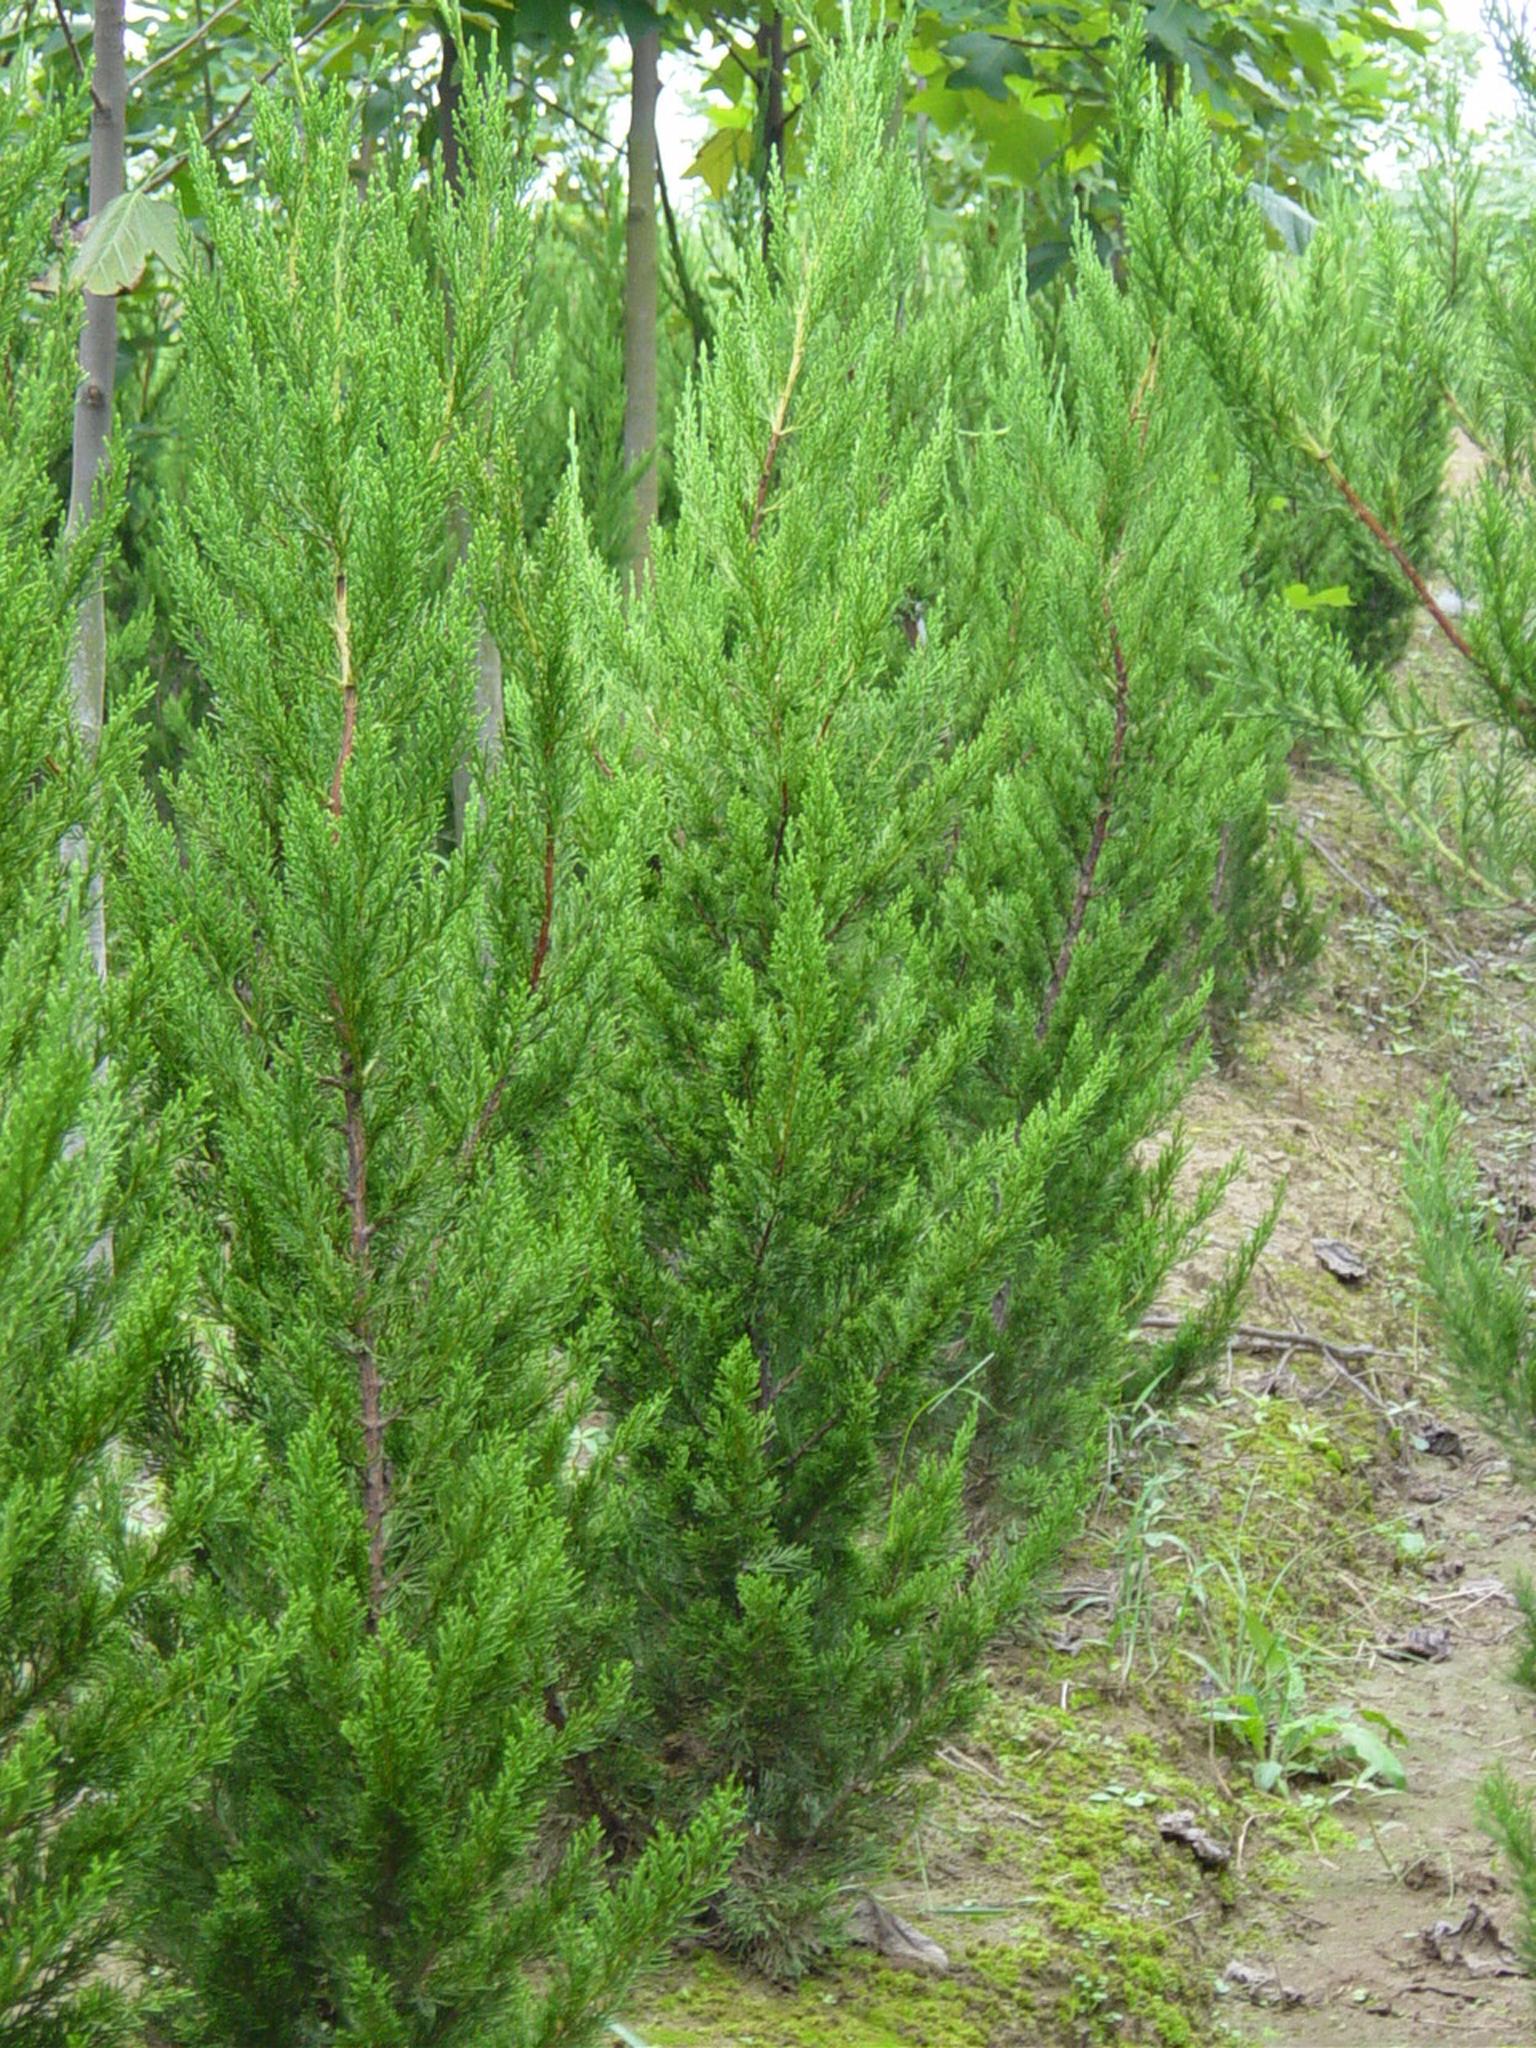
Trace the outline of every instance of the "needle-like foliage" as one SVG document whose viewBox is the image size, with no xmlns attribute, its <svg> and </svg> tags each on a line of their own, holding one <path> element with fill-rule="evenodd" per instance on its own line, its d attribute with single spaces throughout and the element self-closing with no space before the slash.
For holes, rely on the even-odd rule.
<svg viewBox="0 0 1536 2048">
<path fill-rule="evenodd" d="M 227 1748 L 240 1701 L 218 1629 L 193 1654 L 162 1656 L 159 1625 L 166 1586 L 212 1513 L 239 1513 L 241 1466 L 215 1428 L 168 1485 L 144 1462 L 142 1429 L 161 1373 L 181 1341 L 178 1319 L 191 1275 L 172 1220 L 174 1152 L 187 1127 L 175 1108 L 146 1124 L 103 1059 L 109 1020 L 86 937 L 86 825 L 101 787 L 134 772 L 119 724 L 100 759 L 87 759 L 70 723 L 67 672 L 78 580 L 111 531 L 107 511 L 65 556 L 51 468 L 68 439 L 72 331 L 65 309 L 37 311 L 27 289 L 45 265 L 49 217 L 76 104 L 16 122 L 30 82 L 24 58 L 0 82 L 0 536 L 0 2034 L 17 2048 L 133 2037 L 131 1985 L 111 1953 L 130 1933 L 133 1883 L 155 1868 L 165 1833 L 191 1804 L 204 1768 Z"/>
<path fill-rule="evenodd" d="M 732 1833 L 730 1800 L 713 1796 L 683 1835 L 662 1831 L 612 1884 L 596 1822 L 576 1824 L 585 1755 L 625 1711 L 626 1673 L 600 1656 L 604 1602 L 584 1591 L 581 1569 L 623 1538 L 611 1467 L 575 1453 L 605 1338 L 591 1307 L 610 1178 L 584 1105 L 627 911 L 609 869 L 635 866 L 617 810 L 583 843 L 584 703 L 565 695 L 569 565 L 558 519 L 541 554 L 521 555 L 515 469 L 485 466 L 518 403 L 507 369 L 528 240 L 507 113 L 488 85 L 465 86 L 463 191 L 421 190 L 408 164 L 379 161 L 359 192 L 348 100 L 295 82 L 259 105 L 260 198 L 232 191 L 200 155 L 193 169 L 214 258 L 188 276 L 186 377 L 193 450 L 185 511 L 165 540 L 179 628 L 211 703 L 161 821 L 143 804 L 131 817 L 128 868 L 147 1018 L 142 1051 L 166 1087 L 197 1081 L 207 1093 L 196 1238 L 212 1380 L 260 1458 L 260 1487 L 244 1525 L 208 1543 L 179 1621 L 192 1642 L 215 1614 L 247 1615 L 277 1665 L 253 1724 L 162 1861 L 149 1954 L 161 1969 L 164 2037 L 193 2044 L 466 2044 L 537 2048 L 593 2041 L 630 1982 L 716 1882 Z M 504 642 L 507 706 L 499 758 L 480 763 L 460 844 L 445 843 L 449 784 L 475 746 L 475 647 L 482 618 Z M 608 913 L 598 952 L 566 892 L 577 864 Z M 467 558 L 448 547 L 457 507 L 474 512 Z"/>
<path fill-rule="evenodd" d="M 1330 593 L 1329 611 L 1358 655 L 1376 661 L 1402 652 L 1414 600 L 1431 566 L 1451 429 L 1444 387 L 1449 330 L 1435 272 L 1390 206 L 1347 204 L 1330 209 L 1299 255 L 1269 246 L 1265 222 L 1230 154 L 1221 150 L 1192 102 L 1176 115 L 1158 111 L 1146 86 L 1132 72 L 1122 98 L 1131 189 L 1126 215 L 1126 263 L 1131 290 L 1153 319 L 1190 338 L 1204 363 L 1212 392 L 1250 471 L 1259 519 L 1255 571 L 1262 588 L 1290 591 L 1303 604 Z"/>
<path fill-rule="evenodd" d="M 1078 1144 L 1054 1166 L 1029 1252 L 993 1305 L 977 1452 L 989 1490 L 1037 1486 L 1039 1465 L 1091 1435 L 1093 1413 L 1151 1375 L 1171 1395 L 1206 1353 L 1220 1318 L 1143 1360 L 1133 1341 L 1139 1316 L 1206 1219 L 1220 1189 L 1213 1185 L 1187 1204 L 1174 1196 L 1179 1147 L 1154 1147 L 1204 1056 L 1204 1014 L 1218 976 L 1230 1003 L 1275 943 L 1305 951 L 1306 918 L 1268 808 L 1283 778 L 1284 731 L 1248 701 L 1243 579 L 1252 551 L 1243 472 L 1217 469 L 1203 379 L 1185 344 L 1149 325 L 1084 241 L 1052 352 L 1021 296 L 1012 306 L 990 371 L 985 425 L 970 441 L 950 543 L 957 643 L 976 709 L 1007 735 L 983 799 L 965 820 L 933 899 L 941 984 L 955 1006 L 995 990 L 988 1047 L 954 1094 L 966 1133 L 1019 1127 L 1040 1106 L 1085 1087 L 1097 1098 Z"/>
<path fill-rule="evenodd" d="M 651 1760 L 629 1758 L 641 1810 L 686 1810 L 714 1778 L 735 1772 L 748 1792 L 750 1832 L 720 1913 L 728 1938 L 779 1971 L 800 1969 L 835 1930 L 838 1890 L 882 1855 L 892 1790 L 973 1707 L 985 1647 L 1017 1590 L 1020 1561 L 971 1555 L 962 1508 L 971 1393 L 954 1341 L 1008 1273 L 1098 1080 L 961 1149 L 950 1144 L 945 1103 L 988 1040 L 991 988 L 945 1016 L 935 944 L 920 930 L 916 895 L 981 786 L 983 751 L 946 746 L 948 708 L 961 684 L 954 656 L 909 647 L 901 616 L 941 505 L 950 438 L 943 408 L 914 423 L 891 404 L 923 211 L 908 162 L 875 144 L 899 88 L 899 52 L 857 47 L 830 57 L 815 109 L 810 164 L 795 208 L 777 204 L 772 269 L 754 255 L 694 392 L 675 454 L 679 520 L 657 543 L 652 586 L 609 625 L 622 742 L 655 781 L 661 805 L 621 1122 L 638 1219 L 615 1249 L 619 1337 L 607 1385 L 618 1413 L 666 1400 L 660 1437 L 636 1462 L 646 1528 L 636 1549 L 637 1665 L 659 1738 Z"/>
<path fill-rule="evenodd" d="M 615 1800 L 642 1815 L 686 1810 L 724 1772 L 745 1785 L 751 1830 L 718 1914 L 724 1936 L 776 1970 L 795 1972 L 831 1937 L 850 1877 L 879 1866 L 905 1776 L 973 1707 L 986 1644 L 1064 1537 L 1108 1413 L 1150 1375 L 1193 1372 L 1231 1300 L 1153 1360 L 1134 1352 L 1135 1321 L 1219 1192 L 1176 1202 L 1177 1149 L 1139 1161 L 1192 1075 L 1212 978 L 1270 877 L 1268 805 L 1283 746 L 1274 722 L 1236 720 L 1239 666 L 1221 642 L 1249 552 L 1242 476 L 1210 495 L 1201 385 L 1092 262 L 1066 324 L 1066 403 L 1020 296 L 965 458 L 944 390 L 918 391 L 970 312 L 917 285 L 923 208 L 908 162 L 875 146 L 899 87 L 893 55 L 855 46 L 834 55 L 810 111 L 808 171 L 794 207 L 777 206 L 772 265 L 752 257 L 686 410 L 675 459 L 678 519 L 657 541 L 651 587 L 605 617 L 616 756 L 656 789 L 659 813 L 618 1121 L 637 1204 L 613 1251 L 618 1342 L 605 1386 L 619 1416 L 665 1403 L 660 1431 L 634 1464 L 645 1526 L 632 1555 L 638 1668 L 654 1734 L 611 1763 Z M 950 590 L 976 595 L 952 626 Z"/>
</svg>

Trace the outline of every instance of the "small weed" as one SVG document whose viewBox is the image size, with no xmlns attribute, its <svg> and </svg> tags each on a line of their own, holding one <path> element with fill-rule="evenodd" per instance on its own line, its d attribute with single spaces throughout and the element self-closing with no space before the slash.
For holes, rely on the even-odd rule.
<svg viewBox="0 0 1536 2048">
<path fill-rule="evenodd" d="M 1163 1659 L 1157 1651 L 1157 1639 L 1177 1633 L 1177 1618 L 1172 1629 L 1152 1629 L 1156 1561 L 1161 1557 L 1177 1557 L 1193 1582 L 1199 1568 L 1195 1552 L 1184 1538 L 1161 1523 L 1175 1503 L 1179 1482 L 1185 1477 L 1182 1466 L 1172 1464 L 1155 1468 L 1144 1481 L 1130 1518 L 1116 1546 L 1118 1589 L 1109 1640 L 1119 1659 L 1119 1680 L 1122 1688 L 1128 1687 L 1144 1641 L 1149 1657 L 1147 1677 L 1155 1677 Z"/>
<path fill-rule="evenodd" d="M 1287 1791 L 1296 1780 L 1331 1780 L 1340 1784 L 1339 1797 L 1362 1789 L 1403 1789 L 1405 1770 L 1391 1747 L 1403 1734 L 1380 1712 L 1343 1706 L 1309 1710 L 1305 1657 L 1271 1623 L 1270 1617 L 1283 1573 L 1255 1600 L 1239 1563 L 1218 1561 L 1213 1567 L 1224 1593 L 1222 1620 L 1206 1605 L 1211 1654 L 1184 1651 L 1204 1676 L 1202 1709 L 1212 1729 L 1245 1764 L 1259 1792 Z"/>
</svg>

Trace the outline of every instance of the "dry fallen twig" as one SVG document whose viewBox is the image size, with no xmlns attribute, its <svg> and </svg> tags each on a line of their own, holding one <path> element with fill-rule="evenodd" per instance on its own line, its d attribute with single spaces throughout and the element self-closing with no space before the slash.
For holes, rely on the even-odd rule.
<svg viewBox="0 0 1536 2048">
<path fill-rule="evenodd" d="M 1398 1356 L 1371 1345 L 1338 1343 L 1305 1331 L 1286 1331 L 1239 1324 L 1232 1332 L 1229 1341 L 1234 1348 L 1259 1356 L 1295 1351 L 1321 1356 L 1333 1361 Z M 1153 1311 L 1142 1317 L 1140 1327 L 1144 1330 L 1174 1330 L 1182 1326 L 1182 1318 L 1160 1311 Z"/>
</svg>

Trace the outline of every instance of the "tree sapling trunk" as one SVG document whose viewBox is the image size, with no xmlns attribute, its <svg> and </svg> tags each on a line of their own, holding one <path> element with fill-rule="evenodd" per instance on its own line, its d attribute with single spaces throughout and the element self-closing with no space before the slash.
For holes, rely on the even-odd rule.
<svg viewBox="0 0 1536 2048">
<path fill-rule="evenodd" d="M 72 540 L 79 534 L 95 509 L 112 417 L 118 328 L 115 296 L 87 291 L 74 419 L 72 478 L 67 530 Z M 89 212 L 94 220 L 124 191 L 124 111 L 126 95 L 123 0 L 96 0 L 94 14 Z M 80 601 L 77 637 L 72 658 L 72 690 L 76 723 L 86 751 L 94 755 L 104 720 L 106 676 L 106 624 L 103 580 L 99 566 L 91 574 Z M 92 883 L 89 914 L 89 945 L 98 976 L 106 976 L 104 907 L 98 877 Z M 74 829 L 64 843 L 67 862 L 86 858 L 83 834 Z"/>
<path fill-rule="evenodd" d="M 659 31 L 651 30 L 632 38 L 631 120 L 628 143 L 628 190 L 624 324 L 625 417 L 624 422 L 624 462 L 633 480 L 628 558 L 630 584 L 643 582 L 649 567 L 651 529 L 659 509 L 656 452 L 658 417 L 657 372 L 657 322 L 658 276 L 656 191 L 657 176 L 656 110 L 659 80 Z"/>
</svg>

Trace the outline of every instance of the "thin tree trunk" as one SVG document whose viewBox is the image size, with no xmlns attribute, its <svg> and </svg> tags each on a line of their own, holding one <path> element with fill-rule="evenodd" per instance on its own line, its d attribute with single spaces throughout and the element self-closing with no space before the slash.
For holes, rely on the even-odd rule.
<svg viewBox="0 0 1536 2048">
<path fill-rule="evenodd" d="M 649 562 L 651 529 L 659 509 L 656 452 L 658 429 L 657 370 L 658 264 L 656 186 L 656 110 L 659 82 L 659 32 L 652 30 L 632 39 L 631 118 L 628 141 L 628 199 L 626 219 L 626 271 L 624 321 L 624 370 L 625 380 L 624 465 L 633 478 L 628 558 L 631 588 L 644 581 Z"/>
<path fill-rule="evenodd" d="M 762 119 L 762 254 L 765 265 L 770 259 L 774 227 L 772 181 L 775 172 L 783 173 L 785 114 L 785 58 L 782 14 L 775 11 L 758 30 L 757 41 L 761 62 L 759 72 Z"/>
<path fill-rule="evenodd" d="M 79 538 L 98 505 L 112 419 L 117 347 L 116 296 L 86 293 L 74 414 L 71 489 L 66 532 L 71 541 Z M 88 201 L 89 216 L 96 219 L 123 192 L 126 89 L 124 42 L 124 0 L 95 0 L 91 89 L 92 115 Z M 79 601 L 71 663 L 72 708 L 83 752 L 93 760 L 99 747 L 105 714 L 107 639 L 103 569 L 98 554 Z M 69 829 L 60 851 L 65 867 L 87 866 L 87 941 L 95 971 L 104 984 L 108 973 L 102 872 L 93 859 L 82 821 Z M 91 1247 L 89 1265 L 111 1271 L 115 1255 L 110 1226 Z M 65 1151 L 72 1158 L 84 1148 L 84 1133 L 78 1127 L 67 1135 Z"/>
<path fill-rule="evenodd" d="M 67 532 L 77 538 L 97 505 L 112 417 L 117 345 L 116 297 L 87 292 L 74 416 L 72 477 Z M 124 191 L 124 112 L 126 95 L 123 0 L 96 0 L 94 14 L 89 212 L 93 220 Z M 99 563 L 92 571 L 79 605 L 71 672 L 74 715 L 84 750 L 94 756 L 104 722 L 107 650 L 103 578 Z M 103 981 L 106 976 L 106 939 L 100 877 L 96 872 L 90 882 L 88 934 L 93 962 Z M 68 863 L 89 859 L 82 829 L 75 829 L 65 842 L 64 855 Z"/>
<path fill-rule="evenodd" d="M 492 768 L 501 757 L 504 728 L 504 679 L 500 647 L 483 623 L 478 637 L 475 704 L 477 737 L 482 760 Z M 454 37 L 444 33 L 438 95 L 439 142 L 445 180 L 455 195 L 462 190 L 463 167 L 456 123 L 462 98 L 462 64 Z M 455 771 L 452 792 L 454 842 L 462 842 L 471 782 L 470 766 L 466 762 Z M 455 537 L 461 558 L 469 541 L 468 523 L 461 513 L 454 514 Z M 451 301 L 446 309 L 451 339 L 453 312 Z"/>
<path fill-rule="evenodd" d="M 502 756 L 505 724 L 504 673 L 500 646 L 483 622 L 478 634 L 475 703 L 478 754 L 487 770 L 494 770 Z M 453 786 L 454 842 L 462 842 L 471 786 L 470 766 L 465 762 L 455 772 Z M 459 538 L 462 552 L 468 549 L 468 522 L 462 523 Z"/>
<path fill-rule="evenodd" d="M 463 185 L 456 123 L 462 95 L 462 78 L 456 39 L 445 31 L 442 37 L 442 49 L 438 93 L 438 137 L 445 179 L 451 190 L 458 194 Z"/>
</svg>

